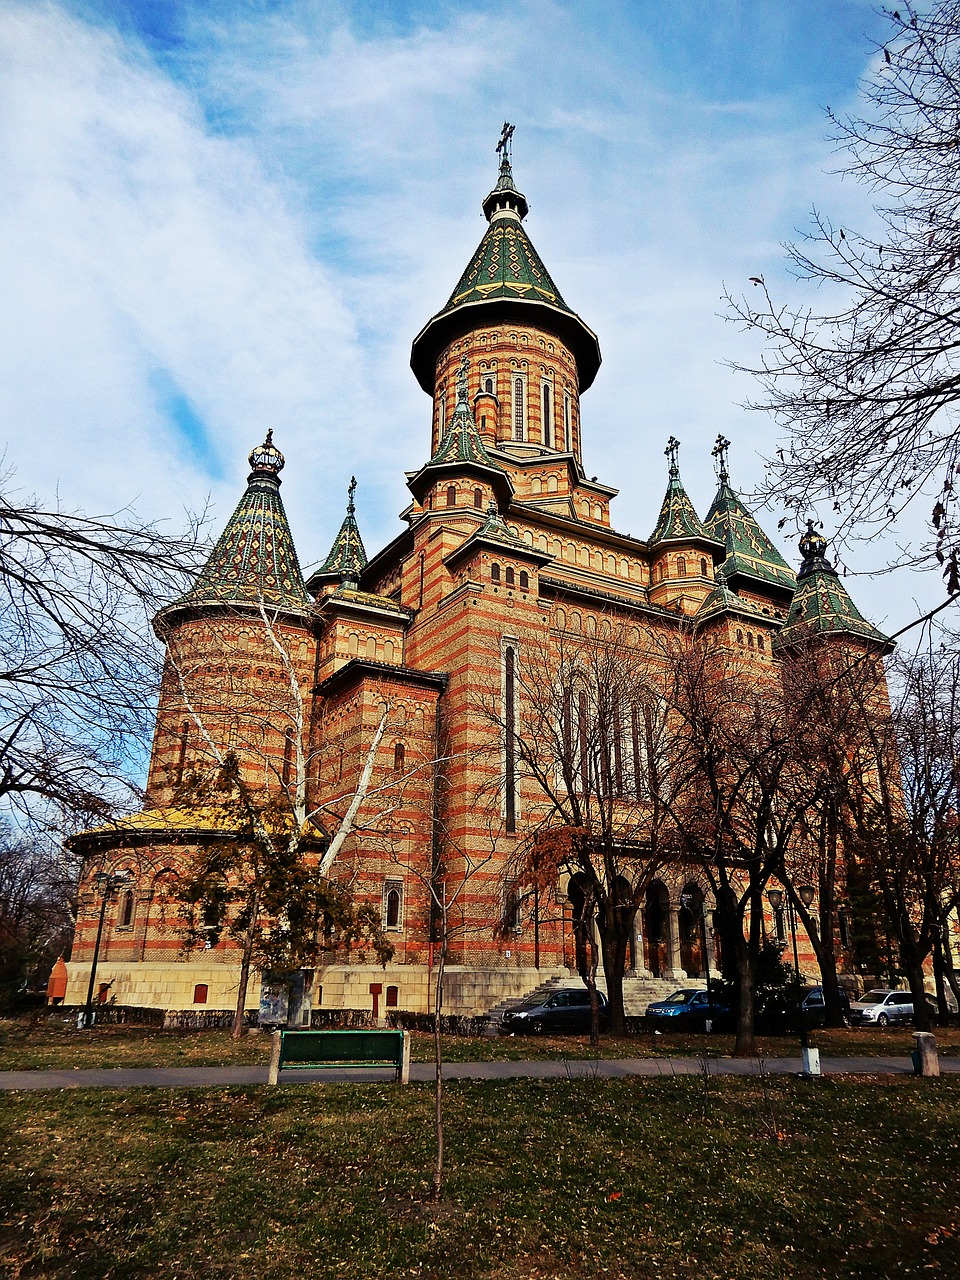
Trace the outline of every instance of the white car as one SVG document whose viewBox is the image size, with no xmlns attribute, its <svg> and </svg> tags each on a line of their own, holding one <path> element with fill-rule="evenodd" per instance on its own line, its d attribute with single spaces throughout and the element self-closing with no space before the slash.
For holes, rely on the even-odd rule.
<svg viewBox="0 0 960 1280">
<path fill-rule="evenodd" d="M 913 995 L 908 991 L 875 989 L 867 992 L 858 1000 L 851 1002 L 849 1016 L 850 1025 L 872 1025 L 883 1027 L 890 1025 L 911 1023 L 913 1019 Z M 930 1007 L 931 1018 L 936 1018 L 936 1007 Z"/>
</svg>

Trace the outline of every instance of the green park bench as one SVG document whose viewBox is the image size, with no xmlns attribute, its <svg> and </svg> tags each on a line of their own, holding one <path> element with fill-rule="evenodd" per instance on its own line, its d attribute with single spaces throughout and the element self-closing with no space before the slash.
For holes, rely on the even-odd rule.
<svg viewBox="0 0 960 1280">
<path fill-rule="evenodd" d="M 281 1029 L 274 1032 L 268 1083 L 278 1084 L 280 1071 L 289 1069 L 394 1068 L 398 1083 L 409 1083 L 410 1051 L 409 1035 L 406 1031 L 377 1029 L 302 1031 Z"/>
</svg>

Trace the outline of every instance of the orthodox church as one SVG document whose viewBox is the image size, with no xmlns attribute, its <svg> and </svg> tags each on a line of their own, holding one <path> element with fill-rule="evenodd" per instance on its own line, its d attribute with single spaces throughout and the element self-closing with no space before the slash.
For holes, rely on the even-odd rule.
<svg viewBox="0 0 960 1280">
<path fill-rule="evenodd" d="M 251 789 L 288 798 L 302 820 L 316 858 L 338 845 L 330 872 L 379 913 L 394 956 L 385 967 L 364 956 L 336 956 L 312 977 L 312 1007 L 429 1010 L 438 927 L 431 887 L 438 872 L 460 869 L 460 929 L 450 937 L 444 1007 L 453 1012 L 482 1012 L 549 979 L 575 974 L 571 910 L 540 920 L 505 900 L 504 869 L 527 833 L 528 798 L 495 726 L 477 714 L 478 701 L 493 695 L 510 724 L 517 655 L 545 650 L 568 635 L 601 639 L 615 628 L 655 680 L 656 638 L 690 622 L 713 631 L 760 675 L 777 666 L 779 646 L 800 630 L 885 649 L 889 643 L 856 609 L 812 530 L 801 543 L 803 563 L 795 574 L 731 485 L 727 440 L 717 438 L 717 494 L 702 520 L 683 487 L 677 441 L 670 439 L 664 502 L 645 541 L 617 532 L 610 513 L 617 489 L 583 472 L 581 400 L 601 368 L 599 338 L 565 300 L 526 232 L 527 200 L 517 188 L 504 144 L 497 182 L 482 203 L 488 227 L 448 300 L 412 340 L 411 370 L 433 406 L 425 461 L 406 475 L 411 498 L 395 539 L 368 558 L 357 521 L 352 480 L 342 526 L 321 568 L 305 581 L 281 498 L 282 455 L 270 436 L 251 452 L 247 488 L 191 589 L 155 620 L 166 658 L 143 812 L 72 839 L 86 860 L 66 1001 L 84 1001 L 96 952 L 96 999 L 175 1010 L 233 1008 L 237 995 L 239 952 L 223 938 L 186 951 L 175 883 L 199 851 L 237 838 L 228 814 L 185 800 L 185 783 L 233 755 Z M 630 961 L 634 976 L 678 980 L 703 974 L 700 931 L 705 889 L 690 867 L 659 873 L 637 915 Z M 253 982 L 248 1005 L 260 1002 L 260 983 Z"/>
</svg>

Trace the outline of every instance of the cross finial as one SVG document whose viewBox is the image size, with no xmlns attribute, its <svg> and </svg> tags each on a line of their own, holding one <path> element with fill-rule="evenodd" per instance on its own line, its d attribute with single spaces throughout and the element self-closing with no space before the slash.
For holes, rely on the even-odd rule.
<svg viewBox="0 0 960 1280">
<path fill-rule="evenodd" d="M 674 476 L 679 474 L 678 457 L 680 441 L 671 435 L 668 441 L 667 446 L 664 452 L 669 461 L 670 467 L 670 475 Z"/>
<path fill-rule="evenodd" d="M 715 460 L 715 465 L 718 478 L 721 483 L 729 481 L 728 460 L 728 452 L 731 442 L 722 435 L 718 434 L 715 445 L 711 455 Z"/>
<path fill-rule="evenodd" d="M 468 356 L 464 354 L 459 364 L 456 377 L 457 383 L 457 396 L 459 402 L 467 403 L 468 393 L 468 377 L 469 361 Z"/>
<path fill-rule="evenodd" d="M 508 122 L 504 122 L 502 129 L 501 136 L 496 148 L 497 155 L 501 155 L 501 159 L 509 162 L 512 149 L 512 137 L 516 127 Z"/>
<path fill-rule="evenodd" d="M 357 486 L 357 481 L 355 476 L 351 476 L 351 480 L 348 489 L 348 513 L 353 514 L 355 509 L 354 502 L 354 497 Z"/>
</svg>

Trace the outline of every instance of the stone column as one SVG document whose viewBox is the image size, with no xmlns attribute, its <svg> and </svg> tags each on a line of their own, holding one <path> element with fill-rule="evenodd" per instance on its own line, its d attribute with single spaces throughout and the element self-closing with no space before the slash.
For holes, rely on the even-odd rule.
<svg viewBox="0 0 960 1280">
<path fill-rule="evenodd" d="M 679 909 L 675 904 L 671 903 L 668 908 L 666 920 L 667 926 L 668 962 L 664 976 L 673 980 L 683 980 L 687 976 L 681 965 L 679 923 Z"/>
<path fill-rule="evenodd" d="M 642 920 L 643 916 L 642 909 L 638 909 L 634 917 L 633 924 L 632 948 L 634 963 L 625 976 L 636 978 L 651 978 L 652 974 L 645 964 L 645 950 L 642 929 Z"/>
</svg>

